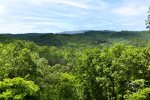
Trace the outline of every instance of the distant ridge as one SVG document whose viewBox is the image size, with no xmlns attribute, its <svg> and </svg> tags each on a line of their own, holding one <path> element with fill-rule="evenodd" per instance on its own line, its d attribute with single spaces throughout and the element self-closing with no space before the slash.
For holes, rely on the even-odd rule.
<svg viewBox="0 0 150 100">
<path fill-rule="evenodd" d="M 83 30 L 79 31 L 67 31 L 61 32 L 58 34 L 72 34 L 83 33 L 88 31 L 90 30 Z"/>
<path fill-rule="evenodd" d="M 120 31 L 108 30 L 77 30 L 75 31 L 70 31 L 56 32 L 52 32 L 40 33 L 36 32 L 22 33 L 0 33 L 1 36 L 2 34 L 4 34 L 2 35 L 7 34 L 19 35 L 24 34 L 32 35 L 39 34 L 75 34 L 86 33 L 93 32 L 97 32 L 102 33 L 100 32 L 104 33 L 102 32 L 107 33 L 111 33 L 124 32 L 135 32 L 133 33 L 138 32 L 136 33 L 141 32 L 147 32 L 145 31 L 132 31 L 124 30 Z"/>
</svg>

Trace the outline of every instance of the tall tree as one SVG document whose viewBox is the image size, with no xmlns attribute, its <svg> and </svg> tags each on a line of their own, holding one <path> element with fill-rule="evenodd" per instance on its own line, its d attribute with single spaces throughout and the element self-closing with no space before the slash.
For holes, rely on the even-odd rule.
<svg viewBox="0 0 150 100">
<path fill-rule="evenodd" d="M 150 8 L 149 6 L 148 17 L 146 21 L 146 29 L 147 27 L 150 31 Z"/>
</svg>

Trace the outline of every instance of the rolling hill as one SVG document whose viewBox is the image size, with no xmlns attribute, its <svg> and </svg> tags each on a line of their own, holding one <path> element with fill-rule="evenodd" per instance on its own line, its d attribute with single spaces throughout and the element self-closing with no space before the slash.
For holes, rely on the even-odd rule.
<svg viewBox="0 0 150 100">
<path fill-rule="evenodd" d="M 39 33 L 35 33 L 17 34 L 1 34 L 0 37 L 0 42 L 9 42 L 17 39 L 18 40 L 22 40 L 31 41 L 39 45 L 54 46 L 66 46 L 83 45 L 88 44 L 95 45 L 106 44 L 121 41 L 125 41 L 134 44 L 134 45 L 139 44 L 144 44 L 150 40 L 150 33 L 146 31 L 118 31 L 120 32 L 114 31 L 110 31 L 106 30 L 102 31 L 96 31 L 90 30 L 82 33 L 68 34 L 70 32 L 56 34 L 52 33 L 44 33 L 46 34 Z M 77 30 L 76 32 L 78 32 Z"/>
</svg>

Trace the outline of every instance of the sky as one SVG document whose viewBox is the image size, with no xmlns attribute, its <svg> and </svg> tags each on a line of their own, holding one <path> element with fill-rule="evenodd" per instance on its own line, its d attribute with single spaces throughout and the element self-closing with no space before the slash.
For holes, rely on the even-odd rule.
<svg viewBox="0 0 150 100">
<path fill-rule="evenodd" d="M 110 30 L 119 31 L 124 30 L 135 31 L 139 31 L 146 30 L 145 21 L 147 19 L 147 15 L 148 9 L 150 5 L 150 0 L 0 0 L 0 33 L 29 33 L 33 32 L 40 33 L 56 33 L 66 31 L 90 30 Z"/>
</svg>

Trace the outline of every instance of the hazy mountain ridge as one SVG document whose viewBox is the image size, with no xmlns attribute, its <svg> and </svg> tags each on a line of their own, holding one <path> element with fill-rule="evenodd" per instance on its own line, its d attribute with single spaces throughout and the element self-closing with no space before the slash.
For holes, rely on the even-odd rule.
<svg viewBox="0 0 150 100">
<path fill-rule="evenodd" d="M 111 43 L 113 41 L 129 41 L 129 42 L 137 40 L 141 40 L 145 42 L 145 41 L 149 41 L 150 37 L 150 36 L 149 32 L 145 31 L 112 31 L 106 30 L 102 31 L 98 31 L 90 30 L 89 31 L 85 31 L 82 33 L 78 33 L 80 31 L 75 31 L 73 32 L 78 32 L 74 34 L 70 34 L 64 33 L 66 34 L 61 33 L 57 34 L 53 33 L 44 33 L 46 34 L 40 33 L 35 33 L 17 34 L 2 34 L 0 35 L 1 41 L 9 38 L 10 40 L 14 39 L 23 40 L 31 41 L 40 45 L 56 46 L 60 46 L 67 45 L 71 43 L 78 44 L 93 44 L 98 45 L 102 43 Z"/>
</svg>

